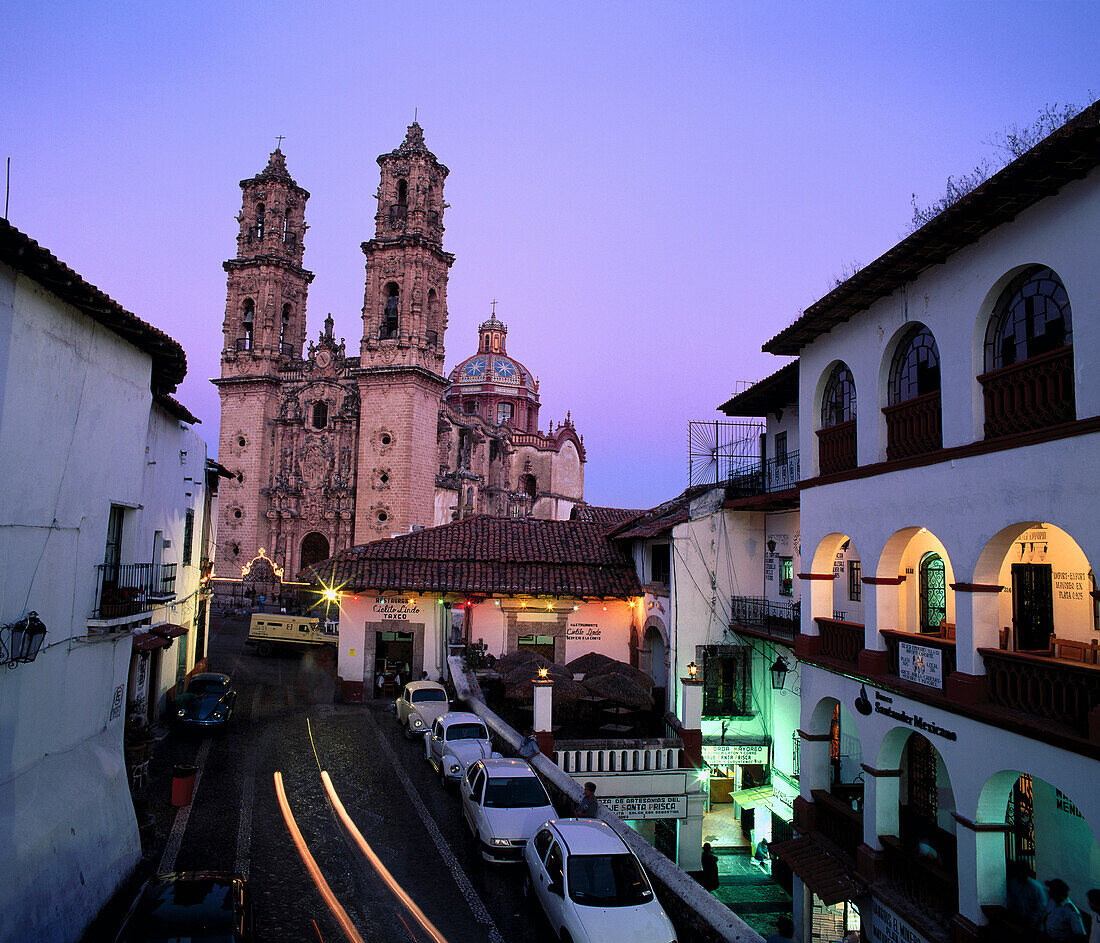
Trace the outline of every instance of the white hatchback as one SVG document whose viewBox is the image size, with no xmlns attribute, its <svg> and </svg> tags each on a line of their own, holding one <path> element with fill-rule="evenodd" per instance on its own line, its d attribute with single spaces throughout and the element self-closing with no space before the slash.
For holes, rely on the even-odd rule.
<svg viewBox="0 0 1100 943">
<path fill-rule="evenodd" d="M 640 863 L 619 835 L 605 823 L 594 819 L 560 819 L 544 823 L 525 846 L 524 857 L 527 868 L 523 885 L 525 895 L 538 899 L 556 935 L 563 941 L 574 943 L 676 943 L 676 932 L 658 901 Z"/>
<path fill-rule="evenodd" d="M 539 777 L 523 759 L 500 758 L 480 760 L 470 765 L 464 777 L 460 791 L 462 813 L 471 832 L 479 845 L 482 856 L 490 861 L 520 862 L 525 845 L 538 827 L 555 816 L 556 812 Z"/>
<path fill-rule="evenodd" d="M 396 720 L 403 726 L 406 738 L 419 737 L 426 733 L 435 719 L 450 710 L 446 689 L 440 683 L 429 681 L 417 681 L 405 685 L 400 696 L 395 703 Z"/>
</svg>

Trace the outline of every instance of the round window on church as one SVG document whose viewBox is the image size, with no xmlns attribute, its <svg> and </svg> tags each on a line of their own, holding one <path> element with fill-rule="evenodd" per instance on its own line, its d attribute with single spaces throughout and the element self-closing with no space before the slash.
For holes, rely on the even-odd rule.
<svg viewBox="0 0 1100 943">
<path fill-rule="evenodd" d="M 379 511 L 377 515 L 377 519 L 379 523 L 385 523 L 388 519 L 388 514 L 384 511 Z"/>
<path fill-rule="evenodd" d="M 244 448 L 246 444 L 246 440 L 243 436 L 239 436 L 237 442 L 238 447 Z"/>
<path fill-rule="evenodd" d="M 383 434 L 380 439 L 381 445 L 390 445 L 392 440 L 391 436 L 388 434 Z"/>
<path fill-rule="evenodd" d="M 239 519 L 243 516 L 243 512 L 239 507 L 233 511 L 234 518 Z"/>
</svg>

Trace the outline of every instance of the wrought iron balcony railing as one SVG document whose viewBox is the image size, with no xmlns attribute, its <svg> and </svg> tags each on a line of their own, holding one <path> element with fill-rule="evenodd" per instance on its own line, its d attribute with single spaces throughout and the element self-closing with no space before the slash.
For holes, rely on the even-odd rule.
<svg viewBox="0 0 1100 943">
<path fill-rule="evenodd" d="M 176 564 L 102 564 L 97 566 L 97 588 L 92 618 L 106 619 L 130 616 L 150 610 L 154 604 L 175 596 Z"/>
<path fill-rule="evenodd" d="M 732 470 L 728 483 L 731 495 L 737 497 L 746 497 L 754 495 L 788 490 L 796 486 L 800 478 L 799 451 L 792 451 L 783 456 L 771 459 L 758 464 L 741 466 Z"/>
<path fill-rule="evenodd" d="M 800 605 L 799 601 L 779 603 L 770 601 L 762 597 L 734 596 L 731 600 L 730 625 L 735 631 L 738 627 L 757 630 L 781 638 L 792 639 L 799 629 L 800 615 Z"/>
</svg>

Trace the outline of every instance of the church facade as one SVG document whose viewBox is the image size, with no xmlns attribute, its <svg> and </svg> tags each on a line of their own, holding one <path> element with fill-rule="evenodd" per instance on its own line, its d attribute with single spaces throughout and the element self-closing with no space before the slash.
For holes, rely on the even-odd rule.
<svg viewBox="0 0 1100 943">
<path fill-rule="evenodd" d="M 377 158 L 381 169 L 374 236 L 361 245 L 367 260 L 361 337 L 357 354 L 334 336 L 331 315 L 316 340 L 307 343 L 306 300 L 313 273 L 304 268 L 305 205 L 310 195 L 291 178 L 279 148 L 259 175 L 241 182 L 243 196 L 236 256 L 225 263 L 227 290 L 220 378 L 214 380 L 221 398 L 219 461 L 234 475 L 222 487 L 215 572 L 236 576 L 262 549 L 287 575 L 353 546 L 476 514 L 565 520 L 583 499 L 584 445 L 570 418 L 544 432 L 538 429 L 539 383 L 524 366 L 506 353 L 507 326 L 492 314 L 479 328 L 476 350 L 447 375 L 444 365 L 448 274 L 455 257 L 443 249 L 444 184 L 449 171 L 425 146 L 422 129 L 414 122 L 400 147 Z"/>
</svg>

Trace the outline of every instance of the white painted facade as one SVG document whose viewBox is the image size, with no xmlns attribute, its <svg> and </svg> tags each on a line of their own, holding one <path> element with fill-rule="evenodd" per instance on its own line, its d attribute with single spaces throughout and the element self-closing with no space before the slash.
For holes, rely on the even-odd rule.
<svg viewBox="0 0 1100 943">
<path fill-rule="evenodd" d="M 6 868 L 0 896 L 0 938 L 75 940 L 134 867 L 140 855 L 138 830 L 122 754 L 131 664 L 131 628 L 142 622 L 179 621 L 164 605 L 106 627 L 92 619 L 112 504 L 127 509 L 119 560 L 149 562 L 154 532 L 160 532 L 162 561 L 177 562 L 185 506 L 196 508 L 194 579 L 180 568 L 176 591 L 198 584 L 199 540 L 205 496 L 205 445 L 152 398 L 153 357 L 19 270 L 0 261 L 0 478 L 5 484 L 0 496 L 0 624 L 6 625 L 35 610 L 48 630 L 36 660 L 0 672 L 0 838 Z M 41 250 L 8 227 L 5 246 L 24 245 L 28 260 Z M 175 663 L 153 687 L 158 701 L 175 678 Z M 169 648 L 194 642 L 192 631 Z M 190 495 L 185 498 L 184 477 L 191 475 Z M 69 287 L 81 280 L 69 271 Z"/>
<path fill-rule="evenodd" d="M 861 663 L 842 670 L 803 664 L 801 672 L 802 713 L 801 796 L 807 803 L 834 781 L 825 740 L 836 704 L 842 705 L 842 735 L 865 768 L 863 810 L 863 853 L 869 860 L 883 854 L 883 836 L 899 836 L 899 807 L 906 803 L 908 742 L 916 729 L 935 747 L 941 834 L 957 843 L 958 912 L 952 931 L 971 934 L 986 921 L 982 906 L 1005 904 L 1006 810 L 1021 774 L 1034 777 L 1035 867 L 1039 880 L 1062 878 L 1083 910 L 1086 890 L 1100 885 L 1100 807 L 1094 785 L 1100 766 L 1088 747 L 978 719 L 945 680 L 927 688 L 940 700 L 924 701 L 872 683 L 866 665 L 884 665 L 890 630 L 913 633 L 916 650 L 921 652 L 921 561 L 933 553 L 943 559 L 946 589 L 943 620 L 955 636 L 950 649 L 959 686 L 983 687 L 988 663 L 979 650 L 1003 648 L 1013 625 L 1013 564 L 1049 565 L 1054 577 L 1053 630 L 1057 637 L 1090 644 L 1100 638 L 1091 573 L 1100 557 L 1100 502 L 1096 501 L 1095 469 L 1100 466 L 1100 436 L 1087 421 L 1100 415 L 1100 376 L 1094 369 L 1100 334 L 1100 289 L 1095 250 L 1100 238 L 1100 170 L 1093 170 L 917 274 L 906 285 L 806 341 L 800 348 L 799 445 L 804 483 L 820 474 L 819 435 L 824 387 L 835 364 L 847 364 L 856 388 L 857 469 L 803 487 L 800 518 L 802 571 L 817 578 L 802 581 L 801 634 L 820 641 L 821 622 L 846 609 L 845 621 L 862 624 Z M 987 440 L 983 385 L 987 328 L 1007 284 L 1030 266 L 1050 267 L 1061 281 L 1071 303 L 1076 426 L 1058 438 L 1036 434 Z M 887 460 L 887 391 L 896 349 L 909 329 L 920 323 L 932 331 L 939 353 L 942 441 L 945 456 L 866 469 Z M 849 604 L 847 572 L 834 569 L 842 556 L 861 562 L 864 584 L 861 610 Z M 903 915 L 923 939 L 946 939 L 946 926 L 935 929 Z M 873 711 L 867 717 L 851 710 L 864 692 Z M 796 896 L 796 912 L 808 913 L 809 899 Z M 922 728 L 897 716 L 921 718 L 933 726 Z M 839 779 L 852 783 L 854 761 Z M 801 939 L 810 939 L 806 918 Z"/>
</svg>

